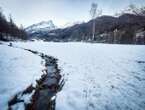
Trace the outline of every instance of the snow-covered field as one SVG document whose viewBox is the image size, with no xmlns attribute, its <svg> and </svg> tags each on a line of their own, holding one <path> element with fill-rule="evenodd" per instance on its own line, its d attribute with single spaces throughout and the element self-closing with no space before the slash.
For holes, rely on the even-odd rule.
<svg viewBox="0 0 145 110">
<path fill-rule="evenodd" d="M 56 110 L 144 110 L 145 108 L 145 50 L 145 46 L 127 45 L 118 45 L 100 44 L 78 43 L 56 43 L 32 42 L 30 43 L 18 43 L 14 44 L 21 47 L 30 48 L 34 50 L 40 51 L 55 57 L 59 59 L 59 65 L 62 69 L 62 73 L 66 79 L 66 83 L 62 91 L 58 94 L 56 104 Z"/>
<path fill-rule="evenodd" d="M 14 94 L 23 90 L 27 87 L 32 83 L 35 83 L 36 78 L 38 79 L 41 75 L 41 58 L 37 56 L 23 50 L 17 49 L 12 48 L 4 45 L 0 45 L 0 110 L 7 110 L 7 103 L 10 98 L 14 95 L 16 95 Z"/>
<path fill-rule="evenodd" d="M 18 42 L 20 43 L 14 43 L 15 46 L 23 47 L 38 51 L 58 58 L 59 67 L 62 69 L 62 74 L 64 74 L 64 78 L 67 80 L 61 92 L 58 93 L 56 103 L 56 110 L 144 110 L 145 108 L 145 50 L 145 46 L 129 45 L 121 45 L 101 44 L 79 43 L 60 43 L 34 42 L 30 42 L 24 43 Z M 0 58 L 4 63 L 0 63 L 0 68 L 6 68 L 4 69 L 10 68 L 10 66 L 7 59 L 11 59 L 12 56 L 8 56 L 3 53 L 10 54 L 9 49 L 3 49 L 4 53 L 1 50 L 0 56 L 4 56 L 4 58 Z M 10 72 L 4 70 L 0 78 L 5 79 L 1 83 L 7 87 L 9 83 L 7 80 L 12 79 L 13 77 Z M 30 81 L 32 75 L 33 76 L 35 72 L 33 71 L 26 73 L 31 75 L 26 77 L 23 73 L 18 72 L 19 76 L 14 77 L 14 79 L 20 80 L 29 78 Z M 39 62 L 35 61 L 37 63 L 30 63 L 32 61 L 25 60 L 24 66 L 30 67 L 28 65 L 32 64 L 35 69 L 40 65 Z M 23 63 L 22 65 L 18 65 L 20 69 L 21 67 L 25 71 L 29 71 L 24 69 L 27 67 L 22 67 Z M 15 71 L 16 68 L 12 67 L 11 68 L 11 71 Z M 17 60 L 13 62 L 17 67 Z M 18 85 L 19 88 L 19 84 L 15 84 L 14 88 Z M 33 59 L 35 60 L 36 55 Z M 4 92 L 3 94 L 8 94 Z M 17 51 L 17 55 L 19 55 Z M 0 91 L 0 95 L 2 94 Z M 27 81 L 25 82 L 31 82 Z"/>
</svg>

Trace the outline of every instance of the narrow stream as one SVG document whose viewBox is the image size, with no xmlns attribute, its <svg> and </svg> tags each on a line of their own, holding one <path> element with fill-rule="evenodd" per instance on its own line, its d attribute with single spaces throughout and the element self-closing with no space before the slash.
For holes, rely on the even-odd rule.
<svg viewBox="0 0 145 110">
<path fill-rule="evenodd" d="M 55 107 L 56 95 L 62 88 L 64 84 L 64 81 L 60 73 L 60 69 L 58 68 L 57 59 L 52 57 L 53 56 L 44 55 L 46 54 L 36 51 L 35 51 L 28 49 L 18 47 L 14 47 L 10 42 L 10 44 L 6 46 L 8 46 L 13 48 L 17 48 L 22 49 L 26 51 L 30 52 L 41 57 L 42 58 L 42 62 L 41 64 L 43 65 L 44 69 L 42 70 L 42 74 L 40 79 L 38 80 L 36 80 L 36 85 L 31 84 L 25 89 L 24 90 L 17 93 L 9 100 L 8 105 L 8 110 L 13 110 L 20 109 L 22 110 L 22 104 L 24 108 L 24 110 L 55 110 Z M 29 97 L 29 102 L 28 100 Z"/>
</svg>

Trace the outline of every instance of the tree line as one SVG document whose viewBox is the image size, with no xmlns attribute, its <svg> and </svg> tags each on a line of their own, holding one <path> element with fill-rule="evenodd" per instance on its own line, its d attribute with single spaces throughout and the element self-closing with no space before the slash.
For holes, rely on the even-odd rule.
<svg viewBox="0 0 145 110">
<path fill-rule="evenodd" d="M 10 40 L 14 40 L 21 39 L 26 40 L 27 38 L 27 34 L 21 25 L 20 29 L 15 23 L 14 23 L 12 18 L 10 14 L 9 19 L 8 21 L 3 13 L 2 9 L 0 7 L 0 40 L 9 41 Z"/>
</svg>

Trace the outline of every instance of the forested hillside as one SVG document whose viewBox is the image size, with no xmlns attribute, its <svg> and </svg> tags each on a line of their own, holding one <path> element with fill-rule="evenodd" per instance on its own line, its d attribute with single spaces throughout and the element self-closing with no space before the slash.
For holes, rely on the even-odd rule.
<svg viewBox="0 0 145 110">
<path fill-rule="evenodd" d="M 11 16 L 10 16 L 8 21 L 1 10 L 0 12 L 0 40 L 8 41 L 9 40 L 23 39 L 27 39 L 27 34 L 23 28 L 22 27 L 20 28 L 17 26 L 16 25 L 13 21 Z"/>
<path fill-rule="evenodd" d="M 119 12 L 121 13 L 117 15 L 119 16 L 114 16 L 104 15 L 97 17 L 85 23 L 77 24 L 74 25 L 70 27 L 68 27 L 61 29 L 62 28 L 49 31 L 43 31 L 45 32 L 40 31 L 36 31 L 32 33 L 30 32 L 29 34 L 30 38 L 34 39 L 42 39 L 48 41 L 59 41 L 57 42 L 66 41 L 84 41 L 89 42 L 87 41 L 96 42 L 110 43 L 129 44 L 145 44 L 145 7 L 139 8 L 134 7 L 136 6 L 131 5 L 127 11 Z M 95 23 L 95 30 L 94 37 L 92 37 L 92 28 L 94 21 Z"/>
</svg>

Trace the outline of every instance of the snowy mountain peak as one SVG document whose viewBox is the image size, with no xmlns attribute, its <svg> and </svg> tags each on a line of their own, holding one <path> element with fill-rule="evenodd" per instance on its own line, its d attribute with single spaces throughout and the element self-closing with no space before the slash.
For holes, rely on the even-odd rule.
<svg viewBox="0 0 145 110">
<path fill-rule="evenodd" d="M 34 33 L 32 32 L 41 31 L 48 31 L 53 30 L 57 28 L 54 24 L 52 20 L 48 20 L 50 21 L 43 21 L 36 24 L 34 24 L 26 28 L 26 31 L 29 32 Z"/>
<path fill-rule="evenodd" d="M 59 27 L 63 29 L 64 28 L 66 28 L 74 26 L 74 25 L 84 23 L 84 21 L 77 21 L 73 22 L 68 22 L 61 26 Z"/>
</svg>

